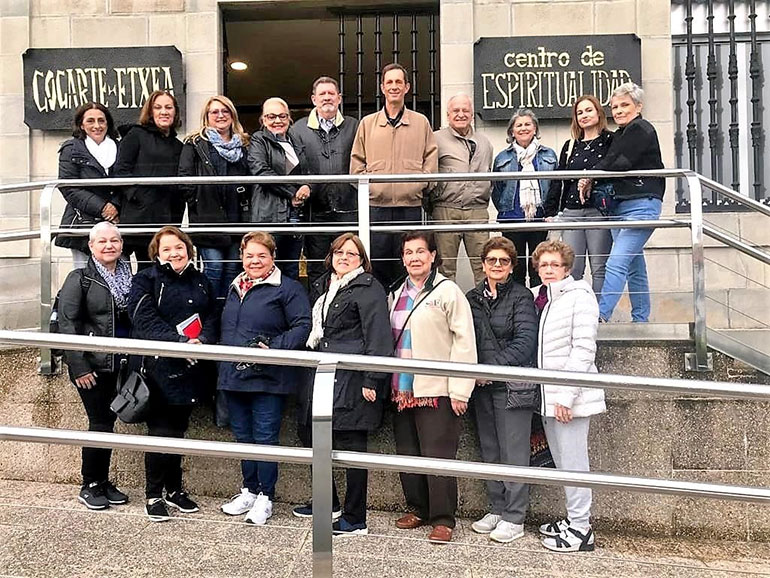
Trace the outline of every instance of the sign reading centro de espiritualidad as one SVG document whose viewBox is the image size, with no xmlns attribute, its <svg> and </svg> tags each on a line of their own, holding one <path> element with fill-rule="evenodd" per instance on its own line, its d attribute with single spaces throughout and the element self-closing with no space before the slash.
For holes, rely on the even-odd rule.
<svg viewBox="0 0 770 578">
<path fill-rule="evenodd" d="M 641 50 L 640 39 L 632 34 L 619 35 L 544 36 L 505 38 L 481 38 L 474 45 L 474 76 L 475 110 L 483 120 L 509 120 L 513 112 L 521 106 L 530 108 L 541 118 L 570 118 L 572 105 L 579 95 L 594 94 L 604 106 L 608 106 L 612 91 L 620 84 L 631 81 L 641 84 Z"/>
<path fill-rule="evenodd" d="M 141 107 L 154 90 L 167 90 L 177 98 L 180 108 L 184 108 L 184 79 L 181 53 L 173 46 L 155 46 L 151 47 L 119 48 L 28 49 L 23 55 L 25 107 L 25 122 L 30 128 L 45 130 L 70 129 L 76 108 L 89 101 L 102 103 L 109 109 L 117 125 L 137 122 Z"/>
</svg>

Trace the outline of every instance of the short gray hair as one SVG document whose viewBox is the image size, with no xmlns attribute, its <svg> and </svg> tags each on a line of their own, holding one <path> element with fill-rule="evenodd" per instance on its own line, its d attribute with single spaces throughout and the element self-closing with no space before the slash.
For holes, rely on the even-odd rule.
<svg viewBox="0 0 770 578">
<path fill-rule="evenodd" d="M 521 117 L 530 117 L 535 126 L 535 137 L 540 138 L 539 123 L 537 116 L 531 108 L 519 107 L 513 114 L 508 124 L 507 131 L 507 137 L 506 142 L 511 143 L 515 140 L 512 134 L 513 126 L 516 120 Z"/>
<path fill-rule="evenodd" d="M 122 236 L 117 226 L 113 223 L 109 221 L 101 221 L 92 227 L 89 233 L 89 242 L 93 242 L 96 238 L 98 234 L 107 229 L 116 233 L 122 241 Z"/>
<path fill-rule="evenodd" d="M 639 105 L 643 104 L 644 92 L 642 88 L 633 82 L 629 81 L 618 86 L 611 94 L 611 98 L 620 97 L 627 95 L 631 98 L 635 105 Z"/>
<path fill-rule="evenodd" d="M 459 92 L 450 97 L 447 101 L 447 110 L 454 100 L 461 99 L 467 99 L 471 105 L 471 109 L 473 109 L 473 100 L 468 94 L 463 92 Z"/>
</svg>

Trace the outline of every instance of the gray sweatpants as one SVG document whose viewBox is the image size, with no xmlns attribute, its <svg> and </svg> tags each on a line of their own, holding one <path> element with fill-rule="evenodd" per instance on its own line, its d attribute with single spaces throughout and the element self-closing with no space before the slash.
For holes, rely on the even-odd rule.
<svg viewBox="0 0 770 578">
<path fill-rule="evenodd" d="M 559 423 L 554 417 L 544 417 L 543 422 L 548 444 L 557 469 L 577 471 L 589 471 L 589 461 L 587 445 L 590 422 L 590 417 L 574 418 L 568 423 Z M 574 527 L 583 528 L 590 526 L 590 512 L 592 500 L 592 492 L 591 488 L 565 486 L 567 516 Z"/>
<path fill-rule="evenodd" d="M 507 393 L 504 386 L 489 385 L 475 388 L 472 399 L 476 418 L 482 458 L 485 462 L 523 466 L 528 466 L 530 458 L 530 436 L 532 415 L 533 411 L 519 409 L 505 410 Z M 492 514 L 501 515 L 504 520 L 517 524 L 523 524 L 528 507 L 529 495 L 529 484 L 488 480 L 486 484 Z"/>
<path fill-rule="evenodd" d="M 571 274 L 576 281 L 583 278 L 585 270 L 586 251 L 590 262 L 593 292 L 598 296 L 601 292 L 605 276 L 605 266 L 612 247 L 612 237 L 609 229 L 583 229 L 579 230 L 563 230 L 562 240 L 573 248 L 575 252 L 575 259 Z M 564 209 L 563 214 L 563 221 L 570 221 L 603 220 L 604 218 L 598 210 L 594 208 L 584 209 Z"/>
</svg>

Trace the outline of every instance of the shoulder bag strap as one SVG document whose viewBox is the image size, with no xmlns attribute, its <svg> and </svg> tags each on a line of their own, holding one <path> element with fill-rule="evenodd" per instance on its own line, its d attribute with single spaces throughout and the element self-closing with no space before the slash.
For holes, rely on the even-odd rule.
<svg viewBox="0 0 770 578">
<path fill-rule="evenodd" d="M 412 315 L 419 305 L 442 283 L 448 279 L 443 279 L 436 284 L 426 293 L 422 297 L 413 307 L 408 314 L 402 327 L 398 335 L 394 341 L 394 349 L 397 347 L 400 341 Z"/>
</svg>

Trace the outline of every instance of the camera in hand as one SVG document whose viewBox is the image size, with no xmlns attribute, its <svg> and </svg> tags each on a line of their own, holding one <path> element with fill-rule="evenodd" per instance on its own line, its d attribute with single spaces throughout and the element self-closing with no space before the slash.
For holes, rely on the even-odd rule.
<svg viewBox="0 0 770 578">
<path fill-rule="evenodd" d="M 260 347 L 261 344 L 267 347 L 270 347 L 271 338 L 262 334 L 258 334 L 247 342 L 245 345 L 248 347 Z M 253 362 L 240 362 L 236 364 L 236 370 L 241 371 L 254 367 L 257 364 Z"/>
</svg>

